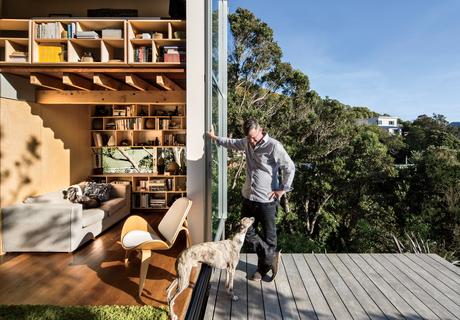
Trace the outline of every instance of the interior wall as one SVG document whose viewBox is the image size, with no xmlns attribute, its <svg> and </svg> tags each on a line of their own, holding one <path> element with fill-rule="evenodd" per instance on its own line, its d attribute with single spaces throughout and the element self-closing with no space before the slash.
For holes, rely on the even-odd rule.
<svg viewBox="0 0 460 320">
<path fill-rule="evenodd" d="M 187 107 L 187 177 L 187 196 L 194 202 L 188 217 L 191 236 L 194 243 L 210 240 L 210 232 L 209 225 L 210 217 L 208 214 L 206 206 L 206 171 L 205 142 L 204 138 L 206 113 L 205 88 L 205 56 L 204 52 L 205 44 L 205 1 L 187 1 L 187 54 L 186 58 L 187 70 L 186 78 L 187 84 L 187 91 L 186 95 Z"/>
<path fill-rule="evenodd" d="M 77 1 L 63 0 L 3 0 L 3 18 L 19 18 L 48 17 L 50 13 L 63 14 L 72 14 L 73 17 L 87 17 L 87 9 L 98 9 L 102 8 L 121 9 L 137 9 L 139 17 L 169 17 L 169 0 L 132 0 L 128 1 L 124 0 L 81 0 Z"/>
<path fill-rule="evenodd" d="M 0 148 L 1 152 L 0 159 L 1 175 L 0 208 L 23 200 L 29 196 L 54 191 L 59 188 L 79 182 L 91 174 L 92 162 L 90 147 L 90 139 L 89 110 L 88 106 L 51 106 L 16 100 L 0 98 Z"/>
</svg>

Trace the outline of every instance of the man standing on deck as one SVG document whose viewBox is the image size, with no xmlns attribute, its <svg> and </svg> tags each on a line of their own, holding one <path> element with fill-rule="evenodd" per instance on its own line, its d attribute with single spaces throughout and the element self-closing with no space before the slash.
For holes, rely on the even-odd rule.
<svg viewBox="0 0 460 320">
<path fill-rule="evenodd" d="M 259 281 L 272 269 L 272 280 L 276 277 L 281 259 L 281 252 L 276 252 L 277 240 L 275 219 L 279 201 L 286 192 L 290 191 L 295 171 L 295 165 L 280 142 L 270 137 L 263 130 L 256 119 L 250 118 L 245 121 L 243 127 L 245 138 L 239 139 L 233 139 L 216 136 L 213 128 L 208 132 L 208 136 L 220 146 L 244 152 L 246 157 L 246 180 L 242 190 L 243 201 L 241 217 L 255 217 L 255 222 L 246 234 L 246 241 L 257 254 L 258 258 L 258 269 L 249 279 Z M 257 228 L 260 223 L 262 232 L 257 233 Z M 279 168 L 282 174 L 281 183 L 279 177 Z"/>
</svg>

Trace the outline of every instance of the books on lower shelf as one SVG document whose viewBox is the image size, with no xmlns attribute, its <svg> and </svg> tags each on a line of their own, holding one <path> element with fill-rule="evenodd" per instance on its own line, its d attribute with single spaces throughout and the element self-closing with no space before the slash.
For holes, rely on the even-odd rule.
<svg viewBox="0 0 460 320">
<path fill-rule="evenodd" d="M 154 197 L 150 194 L 140 194 L 139 197 L 139 207 L 142 208 L 153 208 L 151 209 L 158 208 L 165 208 L 166 206 L 166 199 L 164 198 L 156 198 Z"/>
</svg>

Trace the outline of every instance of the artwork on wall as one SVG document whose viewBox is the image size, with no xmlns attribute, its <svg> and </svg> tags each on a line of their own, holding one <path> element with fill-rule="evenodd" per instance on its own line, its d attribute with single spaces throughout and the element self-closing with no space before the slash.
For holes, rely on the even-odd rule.
<svg viewBox="0 0 460 320">
<path fill-rule="evenodd" d="M 157 162 L 160 158 L 166 168 L 178 168 L 174 170 L 169 170 L 170 174 L 178 174 L 185 171 L 185 160 L 184 162 L 185 149 L 180 147 L 172 148 L 147 148 L 118 147 L 114 148 L 102 148 L 101 155 L 103 172 L 104 174 L 113 173 L 147 173 L 158 174 L 157 170 L 158 170 Z"/>
</svg>

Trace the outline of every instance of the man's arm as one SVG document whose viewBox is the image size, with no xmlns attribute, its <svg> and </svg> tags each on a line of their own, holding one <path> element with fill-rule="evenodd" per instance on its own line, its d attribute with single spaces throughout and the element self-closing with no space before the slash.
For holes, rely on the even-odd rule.
<svg viewBox="0 0 460 320">
<path fill-rule="evenodd" d="M 281 143 L 278 143 L 274 151 L 275 160 L 280 167 L 282 174 L 282 179 L 280 189 L 286 192 L 293 190 L 291 186 L 294 178 L 295 172 L 295 165 L 291 158 L 285 150 Z"/>
<path fill-rule="evenodd" d="M 207 135 L 219 145 L 230 149 L 239 150 L 241 151 L 244 150 L 246 139 L 235 139 L 220 137 L 216 136 L 214 132 L 214 127 L 212 126 L 210 130 L 207 134 Z"/>
</svg>

